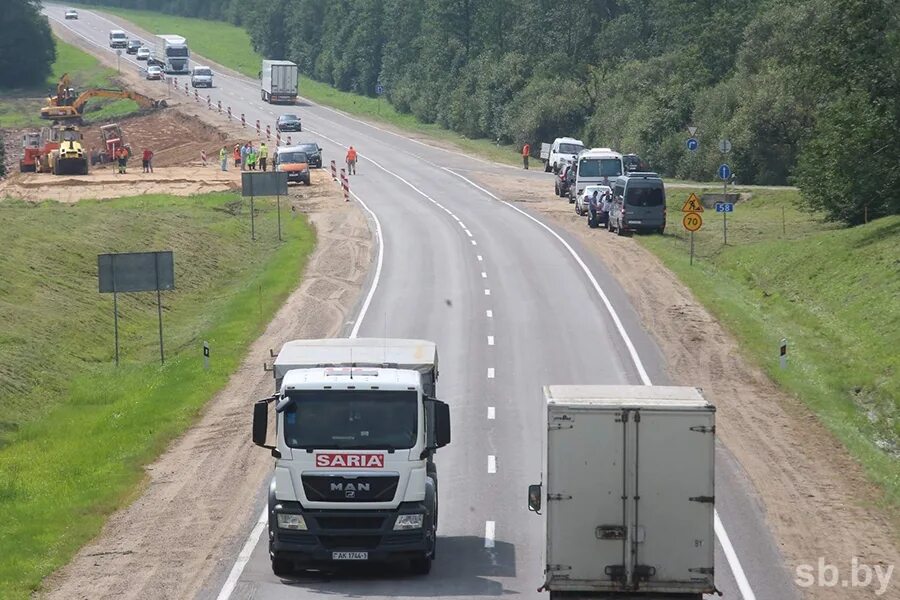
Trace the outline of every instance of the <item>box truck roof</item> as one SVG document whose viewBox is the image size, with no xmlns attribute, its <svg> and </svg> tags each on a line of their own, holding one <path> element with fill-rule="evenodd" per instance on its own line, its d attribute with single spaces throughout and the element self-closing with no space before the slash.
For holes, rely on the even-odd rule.
<svg viewBox="0 0 900 600">
<path fill-rule="evenodd" d="M 553 385 L 544 387 L 544 394 L 548 404 L 566 405 L 575 408 L 579 406 L 607 406 L 611 408 L 628 408 L 657 409 L 663 410 L 669 408 L 708 410 L 713 406 L 703 397 L 699 388 L 678 386 L 610 385 Z"/>
</svg>

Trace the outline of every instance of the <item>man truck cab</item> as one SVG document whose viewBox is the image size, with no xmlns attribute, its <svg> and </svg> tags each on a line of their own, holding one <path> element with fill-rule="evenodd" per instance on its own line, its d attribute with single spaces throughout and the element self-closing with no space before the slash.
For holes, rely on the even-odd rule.
<svg viewBox="0 0 900 600">
<path fill-rule="evenodd" d="M 605 185 L 611 187 L 616 178 L 624 173 L 624 166 L 621 154 L 608 148 L 594 148 L 580 153 L 577 158 L 577 174 L 575 182 L 575 189 L 572 198 L 576 198 L 582 194 L 587 185 Z"/>
<path fill-rule="evenodd" d="M 438 515 L 437 470 L 433 459 L 435 451 L 450 442 L 449 406 L 435 398 L 438 369 L 436 344 L 423 340 L 391 339 L 323 339 L 286 342 L 272 365 L 277 393 L 254 404 L 253 442 L 272 451 L 275 462 L 268 500 L 270 558 L 275 575 L 284 575 L 294 568 L 332 566 L 336 563 L 408 561 L 415 574 L 428 573 L 435 553 Z M 267 445 L 268 406 L 273 403 L 275 411 L 274 444 Z"/>
<path fill-rule="evenodd" d="M 611 205 L 607 225 L 610 231 L 614 231 L 621 235 L 629 232 L 640 231 L 663 233 L 666 225 L 666 204 L 664 183 L 658 174 L 649 172 L 635 172 L 616 178 L 613 190 L 613 201 Z"/>
</svg>

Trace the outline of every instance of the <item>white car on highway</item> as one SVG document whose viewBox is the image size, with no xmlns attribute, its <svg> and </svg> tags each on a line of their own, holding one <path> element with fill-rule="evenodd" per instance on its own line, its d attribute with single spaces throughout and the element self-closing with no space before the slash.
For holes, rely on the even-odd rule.
<svg viewBox="0 0 900 600">
<path fill-rule="evenodd" d="M 66 20 L 78 20 L 79 16 L 76 10 L 72 9 L 68 9 L 65 13 L 64 18 Z"/>
<path fill-rule="evenodd" d="M 147 68 L 146 79 L 151 80 L 163 80 L 163 71 L 159 66 L 153 65 Z"/>
<path fill-rule="evenodd" d="M 151 53 L 149 47 L 143 46 L 137 49 L 136 56 L 137 60 L 145 61 L 149 59 Z"/>
</svg>

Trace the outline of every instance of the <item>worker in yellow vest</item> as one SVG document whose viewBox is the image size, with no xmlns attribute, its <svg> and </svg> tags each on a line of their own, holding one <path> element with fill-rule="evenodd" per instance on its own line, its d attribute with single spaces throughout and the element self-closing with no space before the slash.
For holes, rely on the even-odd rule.
<svg viewBox="0 0 900 600">
<path fill-rule="evenodd" d="M 258 161 L 261 169 L 264 173 L 267 169 L 267 165 L 268 149 L 266 143 L 262 142 L 259 149 L 258 156 Z"/>
</svg>

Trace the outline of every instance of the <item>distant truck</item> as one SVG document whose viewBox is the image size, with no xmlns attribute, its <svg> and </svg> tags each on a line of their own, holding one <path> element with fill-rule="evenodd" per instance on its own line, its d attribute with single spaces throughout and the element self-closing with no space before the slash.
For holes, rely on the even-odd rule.
<svg viewBox="0 0 900 600">
<path fill-rule="evenodd" d="M 263 101 L 270 103 L 295 103 L 298 96 L 298 79 L 299 75 L 297 65 L 293 62 L 281 60 L 263 60 L 261 75 L 261 97 Z"/>
<path fill-rule="evenodd" d="M 112 48 L 126 48 L 129 40 L 126 33 L 121 30 L 116 29 L 109 31 L 109 46 Z"/>
<path fill-rule="evenodd" d="M 438 480 L 434 452 L 450 442 L 449 406 L 435 398 L 438 369 L 437 347 L 432 341 L 400 339 L 324 339 L 288 341 L 272 363 L 277 393 L 254 405 L 252 442 L 270 450 L 275 460 L 268 500 L 269 555 L 274 574 L 283 576 L 296 568 L 318 568 L 360 562 L 407 562 L 415 574 L 428 574 L 436 551 L 438 514 Z M 275 408 L 275 440 L 267 446 L 268 405 Z"/>
<path fill-rule="evenodd" d="M 543 483 L 528 487 L 528 508 L 539 513 L 546 506 L 545 590 L 552 600 L 575 598 L 665 600 L 701 600 L 704 594 L 714 594 L 714 479 L 715 409 L 696 387 L 566 385 L 544 387 L 547 420 L 544 444 Z"/>
<path fill-rule="evenodd" d="M 156 65 L 162 68 L 166 74 L 186 74 L 190 73 L 189 62 L 190 54 L 186 39 L 180 35 L 163 34 L 154 36 L 154 45 L 148 65 Z"/>
</svg>

